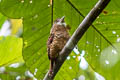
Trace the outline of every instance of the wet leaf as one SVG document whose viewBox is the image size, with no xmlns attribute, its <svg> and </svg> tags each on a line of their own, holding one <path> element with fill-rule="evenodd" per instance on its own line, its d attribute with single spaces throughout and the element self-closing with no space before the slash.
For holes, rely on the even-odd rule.
<svg viewBox="0 0 120 80">
<path fill-rule="evenodd" d="M 39 79 L 43 79 L 44 75 L 45 75 L 49 68 L 49 62 L 47 57 L 46 42 L 49 35 L 49 32 L 52 25 L 53 20 L 60 17 L 65 16 L 65 20 L 67 24 L 69 24 L 71 28 L 70 32 L 71 36 L 73 33 L 87 14 L 92 8 L 96 3 L 99 0 L 79 0 L 81 1 L 75 0 L 54 0 L 54 3 L 49 2 L 53 0 L 42 0 L 44 1 L 36 0 L 33 1 L 29 0 L 16 0 L 18 1 L 10 0 L 1 0 L 0 5 L 0 11 L 5 15 L 6 15 L 11 18 L 22 18 L 23 20 L 23 24 L 24 28 L 23 35 L 24 42 L 23 55 L 25 62 L 27 66 L 34 75 Z M 95 71 L 99 73 L 109 80 L 110 79 L 118 80 L 119 78 L 119 74 L 118 68 L 120 67 L 119 62 L 119 55 L 114 55 L 113 56 L 112 52 L 116 53 L 115 48 L 119 50 L 119 46 L 115 46 L 120 42 L 119 34 L 120 35 L 119 31 L 120 29 L 119 27 L 120 21 L 119 22 L 120 7 L 118 4 L 120 1 L 116 0 L 112 1 L 111 2 L 103 12 L 97 19 L 94 23 L 84 35 L 78 44 L 80 50 L 84 50 L 85 52 L 85 57 L 92 68 Z M 79 66 L 79 61 L 75 61 L 75 59 L 69 59 L 71 60 L 65 62 L 55 79 L 59 79 L 61 80 L 65 79 L 68 80 L 72 80 L 76 77 L 80 76 L 79 72 L 80 70 Z M 51 3 L 53 6 L 53 12 L 52 14 L 52 10 Z M 66 75 L 61 75 L 64 73 Z M 117 53 L 119 54 L 119 51 Z"/>
<path fill-rule="evenodd" d="M 7 37 L 0 37 L 0 66 L 6 65 L 16 62 L 21 62 L 22 61 L 23 63 L 22 54 L 22 39 L 21 38 L 11 37 L 13 36 L 9 36 Z"/>
</svg>

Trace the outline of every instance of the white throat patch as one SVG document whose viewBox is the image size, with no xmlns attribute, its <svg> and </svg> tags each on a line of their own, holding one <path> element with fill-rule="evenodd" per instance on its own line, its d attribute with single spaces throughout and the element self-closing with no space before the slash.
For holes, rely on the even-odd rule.
<svg viewBox="0 0 120 80">
<path fill-rule="evenodd" d="M 62 25 L 66 27 L 66 23 L 64 23 L 58 22 L 57 25 Z"/>
</svg>

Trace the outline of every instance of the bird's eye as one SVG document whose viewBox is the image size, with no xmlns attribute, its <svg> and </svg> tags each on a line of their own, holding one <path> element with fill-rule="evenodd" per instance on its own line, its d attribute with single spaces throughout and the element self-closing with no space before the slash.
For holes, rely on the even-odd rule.
<svg viewBox="0 0 120 80">
<path fill-rule="evenodd" d="M 53 22 L 55 23 L 59 22 L 59 19 L 57 19 Z"/>
</svg>

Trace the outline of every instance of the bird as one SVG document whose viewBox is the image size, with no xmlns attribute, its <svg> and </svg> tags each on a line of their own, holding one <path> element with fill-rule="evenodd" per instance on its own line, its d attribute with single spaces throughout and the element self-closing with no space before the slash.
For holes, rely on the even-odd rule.
<svg viewBox="0 0 120 80">
<path fill-rule="evenodd" d="M 69 39 L 70 37 L 69 32 L 68 28 L 69 30 L 69 28 L 66 24 L 64 20 L 65 17 L 64 16 L 61 18 L 59 18 L 55 20 L 52 27 L 50 31 L 50 36 L 48 37 L 47 46 L 48 57 L 50 61 L 50 62 L 49 76 L 51 76 L 53 75 L 53 68 L 56 63 L 56 61 L 59 56 L 60 51 L 62 50 Z"/>
</svg>

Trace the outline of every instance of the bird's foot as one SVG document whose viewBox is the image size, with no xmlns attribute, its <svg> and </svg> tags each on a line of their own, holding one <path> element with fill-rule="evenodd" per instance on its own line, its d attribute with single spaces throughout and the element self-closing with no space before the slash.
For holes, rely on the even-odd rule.
<svg viewBox="0 0 120 80">
<path fill-rule="evenodd" d="M 53 70 L 50 70 L 49 73 L 49 75 L 52 79 L 53 74 Z"/>
</svg>

